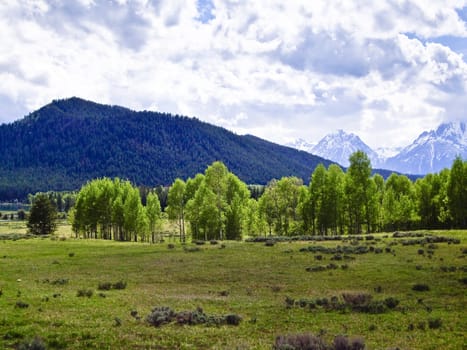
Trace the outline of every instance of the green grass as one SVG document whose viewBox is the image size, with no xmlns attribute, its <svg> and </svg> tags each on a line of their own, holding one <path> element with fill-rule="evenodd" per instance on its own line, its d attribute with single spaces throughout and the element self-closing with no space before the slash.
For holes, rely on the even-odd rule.
<svg viewBox="0 0 467 350">
<path fill-rule="evenodd" d="M 181 244 L 175 244 L 175 249 L 168 249 L 166 243 L 156 245 L 68 239 L 0 240 L 0 348 L 12 348 L 26 339 L 40 336 L 51 349 L 271 349 L 276 335 L 303 332 L 322 333 L 328 341 L 340 334 L 363 337 L 368 349 L 460 349 L 465 346 L 466 308 L 466 286 L 458 280 L 466 277 L 467 255 L 461 251 L 467 248 L 467 231 L 445 231 L 434 233 L 461 239 L 461 244 L 437 243 L 432 259 L 418 253 L 419 245 L 403 246 L 399 243 L 391 247 L 396 253 L 354 255 L 355 261 L 334 261 L 338 265 L 349 264 L 348 270 L 337 269 L 318 272 L 305 272 L 306 267 L 331 264 L 331 255 L 322 254 L 325 260 L 317 261 L 312 253 L 299 252 L 300 248 L 312 245 L 334 246 L 349 244 L 340 242 L 306 242 L 280 243 L 270 247 L 257 243 L 225 242 L 225 250 L 218 245 L 205 244 L 198 252 L 186 252 Z M 344 292 L 370 292 L 375 300 L 393 296 L 401 302 L 396 309 L 383 314 L 373 314 L 303 309 L 298 307 L 286 308 L 285 298 L 306 299 L 339 296 Z M 190 310 L 200 307 L 209 315 L 239 314 L 243 319 L 239 326 L 183 326 L 171 324 L 155 328 L 145 322 L 146 317 L 155 306 L 168 306 L 177 311 Z M 125 281 L 126 289 L 98 291 L 99 283 Z M 411 290 L 414 283 L 425 283 L 431 288 L 426 293 Z M 429 329 L 427 320 L 440 318 L 443 325 L 438 329 Z M 391 241 L 402 242 L 389 236 L 374 245 L 384 249 Z M 93 290 L 92 297 L 77 297 L 78 290 Z M 455 266 L 455 272 L 441 272 L 441 266 Z M 29 304 L 28 308 L 14 307 L 18 301 Z M 130 314 L 134 309 L 141 317 L 140 321 Z M 420 329 L 420 323 L 425 323 L 425 330 Z M 62 283 L 52 283 L 58 280 L 68 280 Z M 380 293 L 374 292 L 377 287 L 382 288 Z"/>
</svg>

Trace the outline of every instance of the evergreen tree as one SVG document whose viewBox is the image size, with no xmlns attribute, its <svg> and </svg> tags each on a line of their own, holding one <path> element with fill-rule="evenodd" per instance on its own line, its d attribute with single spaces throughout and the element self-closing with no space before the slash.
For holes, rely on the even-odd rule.
<svg viewBox="0 0 467 350">
<path fill-rule="evenodd" d="M 57 215 L 56 209 L 46 194 L 40 194 L 35 197 L 31 207 L 28 221 L 27 226 L 30 233 L 37 235 L 45 235 L 53 233 L 56 229 L 57 225 L 56 223 Z"/>
</svg>

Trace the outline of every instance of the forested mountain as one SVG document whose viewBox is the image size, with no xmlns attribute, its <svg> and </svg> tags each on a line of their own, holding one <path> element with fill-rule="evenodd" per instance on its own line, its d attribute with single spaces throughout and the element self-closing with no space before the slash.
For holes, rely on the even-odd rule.
<svg viewBox="0 0 467 350">
<path fill-rule="evenodd" d="M 16 122 L 0 126 L 0 199 L 6 200 L 25 197 L 28 193 L 50 190 L 70 190 L 77 189 L 88 180 L 104 176 L 128 179 L 136 184 L 149 186 L 168 185 L 177 177 L 188 178 L 204 170 L 206 166 L 217 160 L 223 161 L 243 182 L 263 184 L 274 178 L 293 175 L 308 181 L 312 172 L 319 163 L 328 166 L 332 162 L 305 152 L 282 146 L 249 135 L 240 136 L 224 129 L 202 122 L 197 119 L 147 111 L 137 112 L 121 107 L 104 105 L 76 98 L 56 100 Z"/>
</svg>

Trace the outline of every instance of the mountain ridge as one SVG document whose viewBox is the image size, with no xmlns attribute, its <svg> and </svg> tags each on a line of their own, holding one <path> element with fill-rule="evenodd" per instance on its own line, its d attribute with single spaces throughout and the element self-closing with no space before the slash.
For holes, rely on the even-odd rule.
<svg viewBox="0 0 467 350">
<path fill-rule="evenodd" d="M 138 185 L 153 186 L 170 184 L 178 177 L 185 179 L 204 171 L 207 166 L 217 160 L 224 162 L 229 169 L 247 183 L 265 184 L 272 179 L 284 176 L 299 176 L 306 182 L 319 162 L 328 167 L 332 162 L 323 158 L 264 140 L 251 135 L 237 135 L 223 128 L 206 123 L 194 118 L 149 111 L 134 111 L 125 107 L 104 105 L 74 97 L 69 99 L 55 100 L 13 123 L 0 125 L 0 185 L 0 199 L 24 198 L 28 193 L 51 190 L 74 190 L 90 179 L 106 176 L 126 178 Z"/>
<path fill-rule="evenodd" d="M 396 150 L 395 154 L 391 154 L 395 150 L 380 149 L 374 150 L 363 142 L 357 135 L 340 130 L 329 134 L 322 138 L 317 145 L 306 150 L 311 153 L 336 162 L 343 166 L 348 166 L 348 157 L 357 150 L 362 150 L 368 155 L 374 167 L 382 168 L 401 173 L 416 175 L 424 175 L 428 173 L 438 172 L 445 168 L 449 168 L 457 155 L 467 159 L 467 135 L 465 122 L 455 122 L 442 123 L 434 130 L 422 132 L 410 145 Z M 300 140 L 301 145 L 311 144 L 304 140 Z"/>
</svg>

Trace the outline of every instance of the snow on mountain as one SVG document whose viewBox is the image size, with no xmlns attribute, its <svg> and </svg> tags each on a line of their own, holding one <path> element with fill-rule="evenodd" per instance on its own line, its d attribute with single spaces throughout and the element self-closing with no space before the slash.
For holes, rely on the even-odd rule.
<svg viewBox="0 0 467 350">
<path fill-rule="evenodd" d="M 286 146 L 310 153 L 312 153 L 312 148 L 316 145 L 300 138 L 286 144 L 284 145 Z"/>
<path fill-rule="evenodd" d="M 465 160 L 467 157 L 467 135 L 465 122 L 451 122 L 442 124 L 435 130 L 424 132 L 410 145 L 406 147 L 398 154 L 386 160 L 383 165 L 384 168 L 410 174 L 424 174 L 438 172 L 445 168 L 450 168 L 455 157 L 459 155 Z"/>
<path fill-rule="evenodd" d="M 367 145 L 356 135 L 352 133 L 347 133 L 342 130 L 339 130 L 335 133 L 329 134 L 319 141 L 319 143 L 311 149 L 311 153 L 336 162 L 346 167 L 349 165 L 349 158 L 351 154 L 359 150 L 365 152 L 371 160 L 373 166 L 378 165 L 380 161 L 378 154 Z"/>
<path fill-rule="evenodd" d="M 395 156 L 399 153 L 400 153 L 403 148 L 404 147 L 379 147 L 375 149 L 375 151 L 378 155 L 381 160 L 381 162 L 383 162 L 388 158 Z"/>
</svg>

